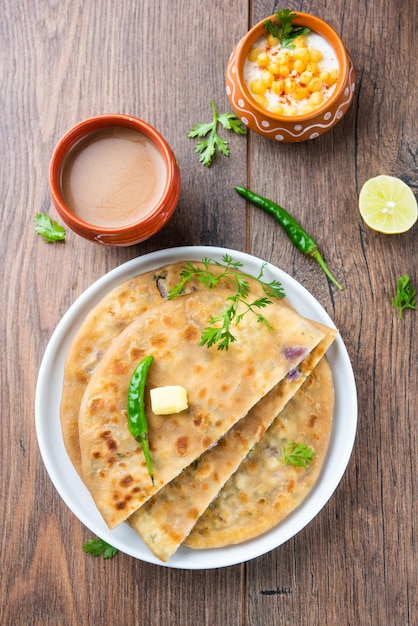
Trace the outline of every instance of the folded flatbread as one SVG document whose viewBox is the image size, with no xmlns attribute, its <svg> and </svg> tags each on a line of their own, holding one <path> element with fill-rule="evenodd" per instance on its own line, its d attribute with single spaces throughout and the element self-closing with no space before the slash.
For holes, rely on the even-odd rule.
<svg viewBox="0 0 418 626">
<path fill-rule="evenodd" d="M 327 359 L 323 358 L 300 389 L 288 403 L 275 421 L 220 492 L 218 496 L 199 519 L 185 542 L 187 546 L 196 549 L 220 547 L 249 540 L 271 529 L 298 507 L 309 493 L 317 480 L 323 465 L 331 431 L 334 400 L 332 374 Z M 294 441 L 314 448 L 315 456 L 312 463 L 305 468 L 284 464 L 282 454 L 283 448 Z"/>
<path fill-rule="evenodd" d="M 79 436 L 83 479 L 109 528 L 113 528 L 127 518 L 217 441 L 265 395 L 306 357 L 324 337 L 324 332 L 316 325 L 302 317 L 280 300 L 268 306 L 268 318 L 272 331 L 258 323 L 256 316 L 246 315 L 235 330 L 237 339 L 226 352 L 199 345 L 200 336 L 210 317 L 222 313 L 230 290 L 218 289 L 209 292 L 197 291 L 152 308 L 141 314 L 119 335 L 113 340 L 93 372 L 83 395 L 79 416 Z M 126 401 L 130 378 L 137 362 L 151 353 L 155 360 L 148 376 L 147 389 L 176 383 L 187 387 L 190 408 L 183 413 L 170 416 L 157 416 L 147 407 L 150 446 L 155 477 L 155 486 L 151 483 L 140 446 L 130 434 L 127 426 Z"/>
<path fill-rule="evenodd" d="M 188 467 L 176 478 L 164 487 L 129 518 L 129 523 L 138 533 L 152 552 L 160 559 L 165 562 L 170 558 L 187 537 L 198 519 L 215 498 L 232 474 L 238 470 L 241 463 L 251 449 L 262 437 L 275 418 L 304 383 L 337 335 L 337 331 L 329 328 L 321 327 L 326 336 L 299 365 L 296 371 L 287 376 L 254 406 L 245 417 L 235 424 L 219 442 Z M 322 395 L 332 398 L 332 380 L 330 385 L 321 390 Z M 323 430 L 328 429 L 329 421 L 322 420 Z M 301 434 L 295 429 L 294 436 L 299 438 Z M 322 383 L 330 383 L 323 375 Z M 257 480 L 263 480 L 263 474 L 259 474 Z M 295 422 L 296 427 L 300 422 Z"/>
<path fill-rule="evenodd" d="M 84 392 L 93 372 L 114 339 L 141 314 L 163 303 L 171 305 L 167 297 L 169 290 L 179 282 L 181 271 L 186 261 L 166 265 L 146 273 L 135 276 L 115 287 L 96 304 L 83 321 L 71 345 L 66 359 L 60 410 L 61 427 L 65 446 L 70 459 L 79 475 L 83 479 L 80 450 L 78 423 L 80 406 Z M 183 294 L 207 289 L 203 283 L 193 279 L 184 286 Z M 263 295 L 256 280 L 248 279 L 254 296 Z M 222 271 L 222 267 L 210 263 L 210 272 L 216 275 Z M 219 282 L 219 288 L 228 288 L 228 282 L 223 280 Z M 196 268 L 203 268 L 202 263 L 192 262 Z M 283 300 L 283 305 L 288 302 Z"/>
<path fill-rule="evenodd" d="M 162 298 L 158 288 L 158 272 L 152 271 L 125 281 L 110 291 L 91 311 L 86 317 L 76 335 L 71 345 L 65 362 L 63 388 L 62 393 L 60 411 L 61 428 L 64 442 L 69 457 L 78 473 L 82 477 L 78 426 L 79 410 L 83 394 L 93 372 L 112 341 L 118 335 L 139 315 L 161 302 Z"/>
</svg>

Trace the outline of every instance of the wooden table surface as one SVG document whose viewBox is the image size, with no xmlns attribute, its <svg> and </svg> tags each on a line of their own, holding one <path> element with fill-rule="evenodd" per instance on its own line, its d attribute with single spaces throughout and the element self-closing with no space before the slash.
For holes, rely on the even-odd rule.
<svg viewBox="0 0 418 626">
<path fill-rule="evenodd" d="M 210 99 L 214 97 L 219 111 L 230 111 L 224 87 L 224 72 L 231 50 L 250 26 L 284 6 L 274 2 L 249 1 L 79 0 L 3 0 L 0 4 L 2 192 L 1 261 L 3 280 L 1 303 L 1 547 L 0 624 L 5 625 L 118 625 L 338 626 L 403 626 L 417 624 L 417 489 L 417 313 L 409 309 L 401 320 L 391 302 L 398 277 L 407 272 L 417 286 L 417 228 L 402 235 L 385 236 L 367 228 L 358 213 L 358 192 L 366 179 L 382 173 L 400 177 L 418 193 L 417 1 L 349 0 L 290 2 L 291 8 L 323 16 L 342 36 L 357 68 L 355 100 L 344 119 L 326 135 L 306 143 L 280 145 L 251 133 L 246 137 L 229 135 L 230 157 L 219 156 L 209 169 L 200 164 L 187 131 L 195 122 L 210 120 Z M 351 459 L 336 492 L 312 522 L 284 545 L 248 562 L 218 569 L 190 571 L 145 563 L 121 553 L 107 561 L 84 554 L 81 545 L 92 536 L 60 498 L 45 469 L 37 444 L 34 413 L 35 390 L 40 362 L 53 331 L 67 309 L 95 280 L 124 262 L 155 250 L 184 245 L 222 246 L 258 255 L 291 275 L 313 294 L 338 326 L 352 362 L 358 390 L 358 431 Z M 45 212 L 58 219 L 49 196 L 47 175 L 50 156 L 57 141 L 75 123 L 94 114 L 123 112 L 146 119 L 164 135 L 177 156 L 182 175 L 181 196 L 173 219 L 158 235 L 142 244 L 126 248 L 104 247 L 85 241 L 69 231 L 65 244 L 47 244 L 34 231 L 34 213 Z M 250 207 L 234 192 L 233 184 L 247 185 L 285 206 L 317 240 L 334 274 L 345 286 L 341 293 L 329 284 L 316 263 L 297 252 L 270 217 Z"/>
</svg>

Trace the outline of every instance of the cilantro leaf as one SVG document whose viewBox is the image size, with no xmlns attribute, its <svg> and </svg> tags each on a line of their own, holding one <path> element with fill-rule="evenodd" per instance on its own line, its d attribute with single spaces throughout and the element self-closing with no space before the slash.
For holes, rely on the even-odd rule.
<svg viewBox="0 0 418 626">
<path fill-rule="evenodd" d="M 290 442 L 288 445 L 283 447 L 283 452 L 278 458 L 282 461 L 283 465 L 289 464 L 295 467 L 303 467 L 305 468 L 312 463 L 315 456 L 315 451 L 310 447 L 305 444 L 297 442 Z"/>
<path fill-rule="evenodd" d="M 246 134 L 246 128 L 238 118 L 234 114 L 230 113 L 226 113 L 218 115 L 218 120 L 224 128 L 228 130 L 232 130 L 238 134 Z"/>
<path fill-rule="evenodd" d="M 275 14 L 276 21 L 272 21 L 271 19 L 265 21 L 264 25 L 267 31 L 272 34 L 272 36 L 278 39 L 282 48 L 293 48 L 293 41 L 298 37 L 309 33 L 310 29 L 306 27 L 292 26 L 292 20 L 297 17 L 297 14 L 288 9 L 283 9 Z"/>
<path fill-rule="evenodd" d="M 199 161 L 208 167 L 211 165 L 216 152 L 217 151 L 229 157 L 229 146 L 227 141 L 218 135 L 218 122 L 225 130 L 231 130 L 237 134 L 241 135 L 246 133 L 246 129 L 238 117 L 231 113 L 218 114 L 214 101 L 215 100 L 211 100 L 211 104 L 213 116 L 212 122 L 206 122 L 198 123 L 191 128 L 187 134 L 188 138 L 194 138 L 198 137 L 203 138 L 195 145 L 195 152 L 200 154 Z"/>
<path fill-rule="evenodd" d="M 95 556 L 101 556 L 105 559 L 109 559 L 113 557 L 119 551 L 105 541 L 99 538 L 94 538 L 90 540 L 83 544 L 82 549 L 88 554 Z"/>
<path fill-rule="evenodd" d="M 211 123 L 199 123 L 192 127 L 188 133 L 188 137 L 192 138 L 197 137 L 202 137 L 209 133 L 212 129 L 213 124 Z"/>
<path fill-rule="evenodd" d="M 417 291 L 413 287 L 409 276 L 410 275 L 406 274 L 400 277 L 397 282 L 397 291 L 396 296 L 392 297 L 392 303 L 398 310 L 400 319 L 402 319 L 403 314 L 403 310 L 407 308 L 416 309 L 416 295 Z"/>
<path fill-rule="evenodd" d="M 247 313 L 252 313 L 257 317 L 257 322 L 263 324 L 269 331 L 271 327 L 266 317 L 260 311 L 272 303 L 272 299 L 282 299 L 285 295 L 283 288 L 279 281 L 274 280 L 269 283 L 263 280 L 263 274 L 266 263 L 262 263 L 258 277 L 253 277 L 241 271 L 242 262 L 234 262 L 230 254 L 224 254 L 221 262 L 205 258 L 202 260 L 203 268 L 197 267 L 191 262 L 187 262 L 182 268 L 180 275 L 181 279 L 178 284 L 171 288 L 168 295 L 169 300 L 182 294 L 185 284 L 193 279 L 202 283 L 209 290 L 218 285 L 221 280 L 228 280 L 235 288 L 235 292 L 227 298 L 225 308 L 219 315 L 210 317 L 208 326 L 203 329 L 199 346 L 205 345 L 209 348 L 216 345 L 219 350 L 228 350 L 230 344 L 236 341 L 236 338 L 231 330 L 231 326 L 237 326 Z M 247 302 L 250 289 L 248 278 L 253 278 L 259 283 L 265 293 L 265 297 L 260 297 L 251 302 Z M 210 264 L 214 264 L 224 269 L 218 275 L 210 271 Z"/>
<path fill-rule="evenodd" d="M 65 231 L 64 227 L 59 224 L 55 221 L 51 219 L 49 215 L 44 213 L 37 213 L 35 216 L 35 232 L 41 235 L 46 242 L 65 241 Z"/>
</svg>

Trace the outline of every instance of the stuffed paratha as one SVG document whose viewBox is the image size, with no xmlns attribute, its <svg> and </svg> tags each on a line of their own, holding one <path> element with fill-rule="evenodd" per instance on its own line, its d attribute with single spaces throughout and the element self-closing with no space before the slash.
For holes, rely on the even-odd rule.
<svg viewBox="0 0 418 626">
<path fill-rule="evenodd" d="M 60 411 L 61 429 L 66 450 L 76 470 L 82 478 L 78 425 L 79 411 L 82 397 L 92 374 L 111 343 L 138 315 L 161 303 L 171 284 L 172 277 L 178 278 L 181 264 L 175 264 L 158 270 L 145 273 L 125 281 L 110 291 L 91 311 L 86 317 L 72 342 L 66 359 Z"/>
<path fill-rule="evenodd" d="M 226 482 L 239 466 L 250 450 L 262 437 L 277 415 L 303 384 L 332 342 L 337 334 L 334 329 L 322 328 L 326 336 L 299 365 L 297 374 L 288 375 L 251 409 L 247 415 L 231 428 L 219 442 L 188 467 L 176 478 L 164 487 L 129 518 L 129 522 L 156 556 L 166 562 L 183 542 L 192 530 L 197 520 L 218 494 Z M 332 396 L 332 383 L 330 388 L 322 389 L 323 394 Z M 324 385 L 329 382 L 323 378 Z"/>
<path fill-rule="evenodd" d="M 227 352 L 199 345 L 199 339 L 209 318 L 220 314 L 231 291 L 219 290 L 207 292 L 194 292 L 153 308 L 137 317 L 111 344 L 93 372 L 82 399 L 79 416 L 79 433 L 83 478 L 108 526 L 112 528 L 126 519 L 153 495 L 219 439 L 267 393 L 304 359 L 324 337 L 324 333 L 310 321 L 303 318 L 281 301 L 273 302 L 268 308 L 268 317 L 272 330 L 258 323 L 256 316 L 245 316 L 237 328 L 237 340 Z M 148 388 L 174 384 L 184 384 L 189 394 L 189 409 L 183 413 L 163 417 L 154 415 L 148 406 L 149 435 L 156 485 L 151 484 L 140 447 L 129 433 L 126 415 L 126 400 L 130 377 L 138 361 L 147 354 L 154 355 L 155 363 L 149 374 Z"/>
<path fill-rule="evenodd" d="M 113 340 L 131 323 L 141 314 L 163 303 L 170 304 L 167 296 L 171 288 L 178 284 L 185 261 L 166 265 L 154 270 L 132 277 L 114 288 L 91 310 L 81 325 L 71 345 L 66 359 L 60 411 L 61 427 L 65 446 L 70 459 L 79 475 L 83 479 L 81 464 L 78 424 L 81 400 L 87 385 L 95 369 Z M 184 287 L 182 294 L 207 289 L 206 285 L 202 282 L 192 279 Z M 248 277 L 251 293 L 254 297 L 264 295 L 257 281 Z M 215 275 L 220 274 L 224 268 L 210 263 L 209 270 Z M 229 283 L 226 279 L 219 282 L 219 288 L 228 288 Z M 202 263 L 194 262 L 195 268 L 203 268 Z M 281 302 L 287 305 L 287 299 Z"/>
<path fill-rule="evenodd" d="M 323 358 L 297 393 L 288 403 L 269 429 L 243 462 L 199 520 L 184 543 L 195 549 L 220 547 L 249 540 L 271 529 L 300 505 L 311 490 L 319 476 L 325 457 L 331 431 L 334 397 L 332 375 L 328 362 Z M 312 464 L 308 464 L 306 468 L 285 464 L 282 452 L 284 448 L 294 442 L 301 443 L 312 448 L 315 454 Z"/>
</svg>

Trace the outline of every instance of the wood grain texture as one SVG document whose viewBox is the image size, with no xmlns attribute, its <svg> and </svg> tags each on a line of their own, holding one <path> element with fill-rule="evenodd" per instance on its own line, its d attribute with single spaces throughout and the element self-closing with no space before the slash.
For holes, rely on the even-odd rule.
<svg viewBox="0 0 418 626">
<path fill-rule="evenodd" d="M 417 314 L 409 310 L 401 321 L 391 303 L 398 277 L 407 271 L 417 286 L 417 228 L 403 235 L 386 237 L 367 229 L 358 214 L 357 197 L 364 180 L 381 172 L 401 177 L 418 193 L 417 151 L 418 121 L 416 57 L 418 16 L 416 0 L 316 1 L 291 3 L 291 8 L 324 16 L 342 36 L 354 60 L 357 78 L 356 99 L 344 119 L 329 133 L 311 142 L 281 146 L 253 134 L 230 137 L 230 158 L 219 156 L 210 169 L 202 166 L 186 133 L 193 123 L 210 119 L 210 99 L 214 97 L 219 110 L 229 110 L 224 87 L 224 72 L 231 49 L 250 26 L 282 7 L 276 2 L 217 0 L 211 2 L 150 0 L 121 2 L 85 0 L 3 0 L 0 4 L 0 106 L 2 216 L 0 257 L 3 276 L 0 320 L 2 348 L 1 377 L 0 468 L 1 473 L 0 624 L 7 626 L 62 626 L 104 624 L 271 626 L 412 626 L 418 622 L 416 529 L 417 439 Z M 217 570 L 183 571 L 143 563 L 120 553 L 109 562 L 84 555 L 80 545 L 92 536 L 66 507 L 50 481 L 39 454 L 34 424 L 34 400 L 38 368 L 51 334 L 66 310 L 88 286 L 109 270 L 137 256 L 163 248 L 197 244 L 223 246 L 250 252 L 279 266 L 308 288 L 334 319 L 350 354 L 357 382 L 359 411 L 358 435 L 348 468 L 331 500 L 306 528 L 280 548 L 245 564 Z M 68 233 L 66 244 L 47 244 L 32 231 L 35 212 L 50 212 L 55 219 L 47 184 L 49 159 L 55 144 L 64 132 L 80 119 L 104 112 L 124 112 L 144 118 L 162 132 L 175 152 L 183 175 L 179 205 L 171 222 L 152 240 L 129 248 L 104 248 Z M 247 205 L 233 191 L 233 184 L 244 184 L 286 206 L 317 240 L 333 273 L 346 288 L 340 293 L 330 286 L 318 266 L 295 250 L 269 216 Z"/>
</svg>

